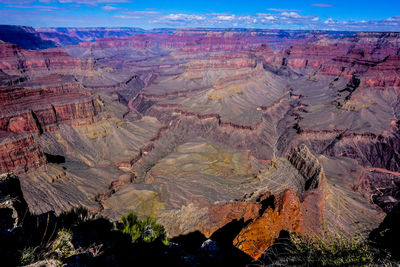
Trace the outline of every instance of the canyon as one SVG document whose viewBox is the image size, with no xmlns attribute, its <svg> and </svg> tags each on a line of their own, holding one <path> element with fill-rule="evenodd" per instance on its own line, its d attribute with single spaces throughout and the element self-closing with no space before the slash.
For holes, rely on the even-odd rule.
<svg viewBox="0 0 400 267">
<path fill-rule="evenodd" d="M 394 210 L 400 199 L 400 33 L 227 29 L 163 29 L 145 30 L 134 28 L 37 28 L 4 26 L 0 31 L 30 36 L 29 43 L 14 42 L 9 38 L 0 40 L 0 173 L 13 173 L 18 175 L 24 199 L 33 215 L 52 211 L 59 214 L 72 208 L 83 206 L 91 212 L 115 220 L 132 210 L 139 215 L 156 217 L 163 225 L 171 238 L 198 232 L 211 239 L 233 224 L 240 224 L 240 229 L 234 233 L 232 245 L 257 261 L 284 229 L 306 236 L 323 235 L 326 231 L 365 236 L 380 225 L 386 216 Z"/>
</svg>

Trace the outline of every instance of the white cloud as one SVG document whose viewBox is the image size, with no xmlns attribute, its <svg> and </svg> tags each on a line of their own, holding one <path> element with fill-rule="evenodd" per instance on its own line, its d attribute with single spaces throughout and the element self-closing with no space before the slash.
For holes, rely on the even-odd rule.
<svg viewBox="0 0 400 267">
<path fill-rule="evenodd" d="M 115 18 L 126 19 L 141 19 L 141 18 L 140 16 L 136 16 L 122 15 L 116 15 L 112 16 Z"/>
<path fill-rule="evenodd" d="M 119 9 L 113 6 L 103 6 L 102 9 L 106 11 L 111 11 Z"/>
<path fill-rule="evenodd" d="M 168 20 L 173 20 L 178 21 L 184 20 L 182 21 L 193 20 L 203 20 L 207 19 L 205 17 L 200 15 L 182 14 L 170 14 L 164 17 L 164 18 Z"/>
<path fill-rule="evenodd" d="M 18 1 L 4 0 L 0 0 L 0 3 L 4 4 L 5 9 L 1 11 L 0 24 L 6 24 L 14 21 L 20 24 L 30 24 L 36 26 L 55 26 L 82 25 L 82 26 L 98 24 L 104 26 L 111 25 L 110 22 L 126 26 L 134 26 L 142 25 L 147 28 L 170 27 L 231 27 L 285 29 L 308 29 L 331 30 L 376 31 L 400 31 L 400 16 L 389 17 L 381 20 L 362 20 L 362 17 L 359 21 L 349 20 L 338 20 L 335 17 L 322 20 L 321 18 L 315 15 L 307 15 L 302 12 L 293 10 L 270 8 L 270 12 L 251 14 L 245 14 L 241 15 L 228 13 L 199 13 L 195 14 L 177 13 L 168 14 L 152 10 L 131 10 L 120 7 L 115 3 L 133 2 L 133 0 L 22 0 Z M 49 3 L 71 3 L 66 10 L 79 5 L 89 5 L 96 6 L 106 11 L 114 11 L 119 10 L 118 14 L 108 14 L 100 18 L 96 17 L 101 24 L 97 23 L 96 20 L 88 21 L 88 19 L 77 17 L 73 15 L 66 15 L 62 18 L 50 17 L 54 12 L 47 12 L 64 8 L 61 6 L 45 5 Z M 314 6 L 319 6 L 324 7 L 331 4 L 311 4 Z M 128 20 L 135 20 L 134 24 Z M 124 18 L 126 23 L 121 23 Z"/>
<path fill-rule="evenodd" d="M 323 24 L 334 24 L 336 21 L 331 18 L 329 18 L 323 22 L 325 23 Z"/>
<path fill-rule="evenodd" d="M 269 15 L 270 16 L 265 16 L 264 19 L 269 20 L 275 20 L 276 18 L 276 17 Z"/>
<path fill-rule="evenodd" d="M 218 21 L 219 20 L 226 21 L 230 21 L 235 19 L 235 15 L 220 15 L 222 16 L 217 16 Z"/>
<path fill-rule="evenodd" d="M 294 12 L 282 12 L 281 15 L 285 17 L 295 18 L 299 18 L 301 17 L 298 13 Z"/>
</svg>

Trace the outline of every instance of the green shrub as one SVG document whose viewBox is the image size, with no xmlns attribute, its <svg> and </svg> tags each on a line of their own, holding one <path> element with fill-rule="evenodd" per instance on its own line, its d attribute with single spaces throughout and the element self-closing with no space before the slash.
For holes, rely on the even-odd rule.
<svg viewBox="0 0 400 267">
<path fill-rule="evenodd" d="M 168 245 L 168 241 L 164 227 L 155 220 L 154 218 L 148 217 L 142 220 L 134 213 L 130 212 L 125 216 L 124 214 L 121 218 L 122 224 L 120 230 L 131 237 L 132 243 L 143 242 L 148 243 L 152 243 L 160 240 L 163 244 Z"/>
<path fill-rule="evenodd" d="M 132 243 L 134 243 L 140 238 L 142 234 L 141 229 L 141 221 L 137 216 L 137 215 L 133 213 L 129 213 L 128 215 L 124 215 L 121 217 L 122 223 L 122 232 L 129 235 L 131 237 Z"/>
</svg>

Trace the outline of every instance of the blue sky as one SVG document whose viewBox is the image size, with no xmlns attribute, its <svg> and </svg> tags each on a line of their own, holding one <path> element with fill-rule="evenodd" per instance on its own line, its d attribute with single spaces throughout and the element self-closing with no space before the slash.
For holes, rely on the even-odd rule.
<svg viewBox="0 0 400 267">
<path fill-rule="evenodd" d="M 0 0 L 0 24 L 28 25 L 35 27 L 61 27 L 65 26 L 74 27 L 115 26 L 140 27 L 147 29 L 165 27 L 175 28 L 186 27 L 213 27 L 217 28 L 226 27 L 266 28 L 301 29 L 344 30 L 371 31 L 400 31 L 400 0 L 383 0 L 379 1 L 367 0 L 334 0 L 330 1 L 308 0 L 304 1 L 274 0 L 199 0 L 195 1 L 161 0 Z"/>
</svg>

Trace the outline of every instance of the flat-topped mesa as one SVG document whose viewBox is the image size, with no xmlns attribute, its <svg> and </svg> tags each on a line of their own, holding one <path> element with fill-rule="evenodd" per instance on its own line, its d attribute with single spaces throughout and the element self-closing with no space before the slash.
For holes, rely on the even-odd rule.
<svg viewBox="0 0 400 267">
<path fill-rule="evenodd" d="M 13 172 L 18 173 L 24 172 L 31 169 L 37 168 L 45 164 L 47 161 L 44 153 L 40 146 L 36 143 L 32 135 L 18 135 L 5 133 L 0 131 L 0 173 L 5 173 L 13 171 Z"/>
<path fill-rule="evenodd" d="M 326 179 L 325 173 L 322 166 L 318 160 L 310 151 L 306 145 L 302 144 L 296 148 L 293 148 L 287 157 L 293 166 L 298 170 L 300 174 L 304 177 L 305 181 L 304 187 L 305 191 L 315 189 L 321 185 L 325 183 Z"/>
</svg>

